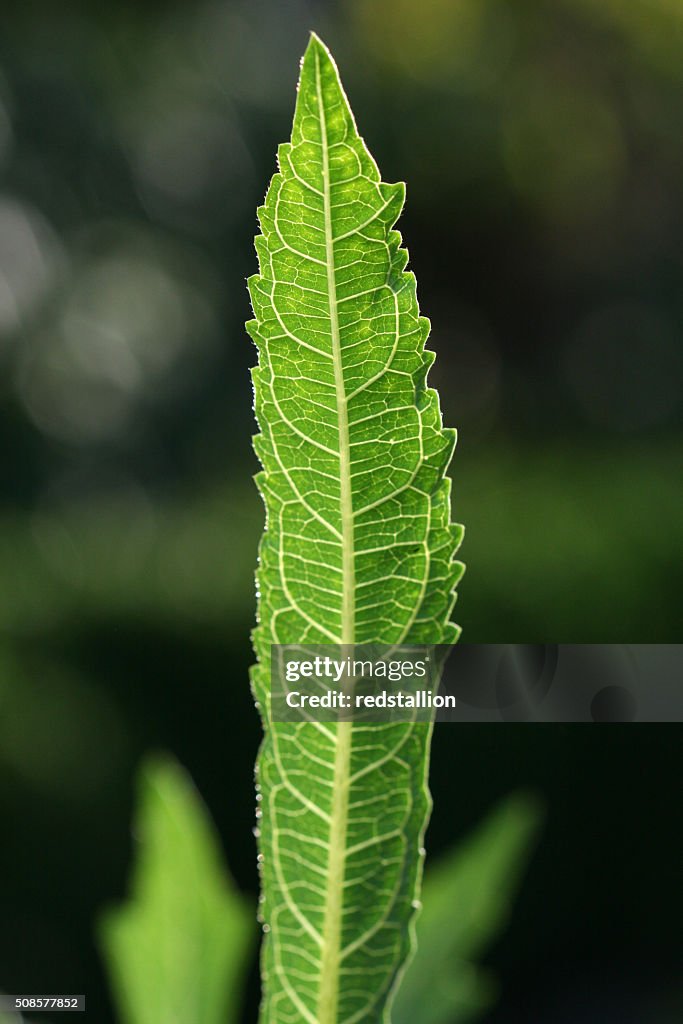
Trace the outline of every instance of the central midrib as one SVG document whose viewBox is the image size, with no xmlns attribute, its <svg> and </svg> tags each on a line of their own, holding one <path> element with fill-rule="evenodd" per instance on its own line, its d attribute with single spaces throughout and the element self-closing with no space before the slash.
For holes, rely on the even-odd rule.
<svg viewBox="0 0 683 1024">
<path fill-rule="evenodd" d="M 341 644 L 353 644 L 355 637 L 355 560 L 348 415 L 338 316 L 332 226 L 328 144 L 326 120 L 322 93 L 319 56 L 316 52 L 316 85 L 321 134 L 323 176 L 323 192 L 327 277 L 340 455 L 340 500 L 342 547 L 342 605 Z M 322 938 L 321 966 L 316 1019 L 318 1024 L 336 1024 L 338 1017 L 339 974 L 341 946 L 345 861 L 348 815 L 351 742 L 351 722 L 339 722 L 336 727 L 336 737 L 329 844 L 329 855 Z"/>
</svg>

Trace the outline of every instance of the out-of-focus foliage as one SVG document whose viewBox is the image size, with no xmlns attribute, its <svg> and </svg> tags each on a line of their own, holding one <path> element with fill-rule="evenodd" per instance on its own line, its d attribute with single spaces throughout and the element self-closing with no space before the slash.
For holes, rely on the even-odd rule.
<svg viewBox="0 0 683 1024">
<path fill-rule="evenodd" d="M 21 1014 L 17 1014 L 0 1010 L 0 1024 L 29 1024 Z"/>
<path fill-rule="evenodd" d="M 309 27 L 322 27 L 348 69 L 348 89 L 386 174 L 407 178 L 410 198 L 404 220 L 438 359 L 431 379 L 441 394 L 445 421 L 458 424 L 463 468 L 455 500 L 470 503 L 467 560 L 476 554 L 461 611 L 468 639 L 494 636 L 501 606 L 516 625 L 546 635 L 560 621 L 567 637 L 632 639 L 636 622 L 647 639 L 669 639 L 677 582 L 660 545 L 677 549 L 675 474 L 683 424 L 679 167 L 683 158 L 679 105 L 681 12 L 670 0 L 600 3 L 594 0 L 510 4 L 505 0 L 434 0 L 425 7 L 403 0 L 350 0 L 346 5 L 205 0 L 190 6 L 159 2 L 68 6 L 7 3 L 0 42 L 0 431 L 9 438 L 0 475 L 4 580 L 0 587 L 0 621 L 21 631 L 57 626 L 82 597 L 107 614 L 167 613 L 216 622 L 249 600 L 246 582 L 259 514 L 249 495 L 251 413 L 247 372 L 252 353 L 241 328 L 248 306 L 243 282 L 252 265 L 253 217 L 294 85 L 296 60 Z M 675 532 L 654 539 L 644 525 L 655 515 Z M 509 490 L 513 492 L 514 530 L 501 520 Z M 219 489 L 228 476 L 236 485 L 223 507 Z M 539 435 L 557 455 L 536 457 Z M 592 557 L 573 558 L 572 545 L 584 543 Z M 617 571 L 624 551 L 630 551 L 629 572 Z M 219 556 L 221 534 L 231 547 L 230 558 Z M 571 598 L 575 584 L 583 586 L 581 604 Z"/>
<path fill-rule="evenodd" d="M 395 1024 L 464 1024 L 482 1013 L 493 1001 L 495 986 L 488 974 L 473 965 L 506 922 L 540 822 L 540 812 L 536 801 L 522 794 L 516 794 L 497 807 L 473 835 L 427 870 L 422 893 L 422 908 L 416 927 L 417 949 L 396 996 L 392 1017 Z"/>
<path fill-rule="evenodd" d="M 142 844 L 142 856 L 137 865 L 138 882 L 131 905 L 108 916 L 103 923 L 103 944 L 119 1003 L 121 1024 L 153 1024 L 192 1021 L 196 1024 L 227 1024 L 237 1018 L 245 981 L 246 958 L 254 931 L 251 914 L 221 866 L 207 814 L 184 773 L 170 760 L 149 761 L 141 773 L 142 802 L 138 810 L 137 835 Z M 471 836 L 426 870 L 417 929 L 418 947 L 396 996 L 391 1018 L 397 1024 L 466 1024 L 494 1002 L 496 982 L 474 963 L 506 922 L 540 822 L 538 802 L 525 795 L 516 793 L 496 808 Z M 211 918 L 219 932 L 201 927 Z M 215 884 L 222 894 L 217 900 L 211 890 Z M 220 934 L 229 941 L 221 950 Z M 217 995 L 212 1012 L 210 992 Z M 208 878 L 205 857 L 211 862 Z"/>
<path fill-rule="evenodd" d="M 471 572 L 457 612 L 469 642 L 498 642 L 503 616 L 506 641 L 545 642 L 549 637 L 578 642 L 675 642 L 679 635 L 677 607 L 666 599 L 683 562 L 682 479 L 672 469 L 677 446 L 663 444 L 656 453 L 646 448 L 623 453 L 613 447 L 594 447 L 589 454 L 578 446 L 505 445 L 493 453 L 467 451 L 466 440 L 460 450 L 461 468 L 455 494 L 458 516 L 470 524 L 466 543 Z M 0 558 L 5 569 L 0 584 L 0 627 L 8 644 L 23 644 L 27 638 L 80 628 L 87 622 L 129 619 L 174 629 L 228 628 L 232 635 L 248 629 L 253 610 L 253 556 L 264 519 L 258 499 L 247 482 L 172 502 L 153 501 L 139 491 L 104 493 L 85 500 L 67 500 L 37 509 L 29 518 L 7 513 L 0 520 Z M 658 530 L 649 528 L 651 509 L 657 508 Z M 649 594 L 649 615 L 642 614 L 643 589 Z"/>
<path fill-rule="evenodd" d="M 680 82 L 683 77 L 681 62 L 680 44 L 683 33 L 683 8 L 674 0 L 634 0 L 626 5 L 616 0 L 577 0 L 576 7 L 603 29 L 627 45 L 634 61 L 674 81 Z"/>
<path fill-rule="evenodd" d="M 173 760 L 149 760 L 140 773 L 140 797 L 135 834 L 140 843 L 129 904 L 108 913 L 101 922 L 101 941 L 107 959 L 121 1024 L 185 1024 L 232 1024 L 240 1019 L 241 998 L 255 926 L 254 914 L 237 891 L 223 864 L 213 827 L 187 776 Z"/>
<path fill-rule="evenodd" d="M 0 360 L 5 371 L 0 423 L 16 436 L 1 493 L 50 500 L 56 490 L 90 487 L 98 476 L 123 485 L 220 475 L 219 432 L 249 433 L 249 408 L 242 400 L 249 352 L 241 337 L 254 209 L 295 77 L 291 71 L 309 27 L 326 27 L 350 72 L 348 86 L 381 162 L 410 182 L 407 225 L 446 380 L 452 380 L 454 420 L 473 441 L 497 441 L 496 430 L 592 430 L 618 437 L 682 429 L 680 289 L 676 287 L 681 206 L 678 172 L 683 154 L 679 117 L 681 11 L 670 1 L 543 0 L 537 4 L 511 4 L 505 0 L 434 0 L 426 7 L 403 0 L 350 0 L 346 5 L 204 0 L 197 4 L 100 5 L 97 17 L 75 4 L 66 10 L 47 3 L 7 4 L 0 47 Z M 442 243 L 455 233 L 461 244 L 453 253 Z M 247 442 L 234 453 L 246 462 Z"/>
</svg>

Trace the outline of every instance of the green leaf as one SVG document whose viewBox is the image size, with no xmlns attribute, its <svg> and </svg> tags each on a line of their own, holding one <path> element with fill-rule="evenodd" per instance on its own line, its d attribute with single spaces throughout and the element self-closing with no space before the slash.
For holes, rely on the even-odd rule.
<svg viewBox="0 0 683 1024">
<path fill-rule="evenodd" d="M 490 1005 L 493 992 L 491 980 L 472 963 L 506 924 L 514 897 L 529 859 L 541 820 L 540 809 L 536 801 L 523 794 L 516 794 L 500 804 L 467 841 L 426 872 L 422 898 L 423 908 L 417 923 L 417 950 L 397 994 L 393 1016 L 394 1024 L 464 1024 Z"/>
<path fill-rule="evenodd" d="M 135 834 L 140 844 L 128 904 L 107 913 L 101 921 L 100 935 L 122 1024 L 230 1024 L 237 1021 L 243 978 L 254 932 L 253 913 L 238 892 L 221 861 L 219 844 L 207 813 L 188 776 L 172 759 L 151 759 L 140 772 L 139 801 Z"/>
<path fill-rule="evenodd" d="M 429 725 L 277 724 L 269 716 L 269 656 L 271 643 L 452 643 L 459 631 L 449 620 L 462 565 L 453 559 L 463 531 L 450 523 L 450 485 L 444 476 L 455 442 L 455 431 L 443 430 L 437 394 L 425 382 L 434 355 L 423 350 L 430 324 L 419 314 L 414 276 L 404 271 L 408 257 L 393 226 L 404 204 L 404 185 L 385 183 L 358 133 L 332 57 L 313 35 L 302 64 L 291 143 L 279 147 L 279 167 L 258 216 L 262 233 L 256 240 L 260 273 L 248 281 L 255 317 L 246 327 L 258 346 L 259 362 L 253 373 L 256 413 L 261 432 L 254 442 L 263 468 L 257 479 L 266 506 L 267 524 L 260 548 L 258 625 L 253 636 L 258 663 L 251 678 L 266 730 L 258 767 L 262 812 L 260 849 L 264 930 L 262 1019 L 269 1024 L 350 1024 L 382 1020 L 411 943 L 429 799 L 426 783 L 430 732 Z"/>
<path fill-rule="evenodd" d="M 28 1024 L 27 1020 L 20 1014 L 8 1011 L 0 1010 L 0 1024 Z"/>
</svg>

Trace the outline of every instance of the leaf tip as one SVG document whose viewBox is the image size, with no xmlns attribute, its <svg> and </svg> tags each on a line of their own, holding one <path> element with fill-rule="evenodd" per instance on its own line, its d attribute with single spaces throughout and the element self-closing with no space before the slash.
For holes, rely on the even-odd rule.
<svg viewBox="0 0 683 1024">
<path fill-rule="evenodd" d="M 308 48 L 318 48 L 327 54 L 329 54 L 329 50 L 326 45 L 317 33 L 312 29 L 309 34 L 309 41 Z"/>
<path fill-rule="evenodd" d="M 321 66 L 326 65 L 331 66 L 338 78 L 338 71 L 336 64 L 329 48 L 316 32 L 311 30 L 307 47 L 302 59 L 302 70 L 309 61 L 313 67 L 317 58 Z"/>
</svg>

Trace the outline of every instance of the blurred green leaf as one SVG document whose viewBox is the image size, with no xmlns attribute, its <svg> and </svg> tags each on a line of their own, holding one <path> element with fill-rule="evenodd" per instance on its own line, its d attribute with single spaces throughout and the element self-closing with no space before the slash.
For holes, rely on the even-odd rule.
<svg viewBox="0 0 683 1024">
<path fill-rule="evenodd" d="M 472 964 L 506 923 L 540 823 L 541 813 L 536 801 L 524 794 L 514 794 L 495 809 L 471 837 L 426 872 L 422 896 L 423 908 L 416 925 L 417 949 L 396 996 L 392 1018 L 393 1024 L 461 1024 L 482 1012 L 492 1001 L 494 986 L 489 976 Z"/>
<path fill-rule="evenodd" d="M 29 1024 L 21 1014 L 16 1014 L 11 1012 L 0 1010 L 0 1024 Z"/>
<path fill-rule="evenodd" d="M 238 892 L 221 861 L 218 841 L 206 810 L 185 771 L 168 757 L 148 760 L 141 772 L 136 834 L 140 842 L 129 903 L 106 914 L 101 922 L 100 935 L 122 1024 L 231 1024 L 237 1020 L 244 974 L 255 929 L 255 914 Z"/>
<path fill-rule="evenodd" d="M 468 562 L 474 567 L 459 618 L 469 643 L 498 640 L 503 620 L 510 642 L 545 642 L 549 636 L 572 637 L 584 643 L 627 643 L 637 632 L 640 642 L 676 642 L 680 635 L 677 567 L 683 564 L 683 475 L 671 471 L 680 460 L 680 441 L 663 439 L 638 445 L 493 443 L 460 452 L 459 515 L 468 522 Z M 264 519 L 257 495 L 236 479 L 227 487 L 172 501 L 152 501 L 149 535 L 143 526 L 123 528 L 136 514 L 112 493 L 101 502 L 47 508 L 36 518 L 0 511 L 0 633 L 12 641 L 47 641 L 47 657 L 54 662 L 62 652 L 60 636 L 78 636 L 103 624 L 170 629 L 181 635 L 208 628 L 240 644 L 250 624 L 253 606 L 253 561 Z M 447 387 L 443 397 L 445 419 L 454 420 L 458 414 Z M 659 529 L 647 530 L 655 508 Z M 629 550 L 629 573 L 623 571 L 624 551 Z M 577 602 L 576 593 L 591 597 Z M 553 531 L 542 528 L 552 520 Z"/>
</svg>

